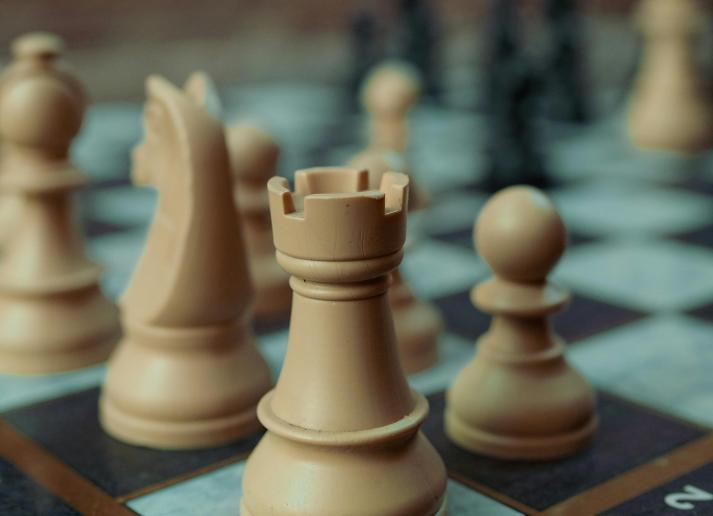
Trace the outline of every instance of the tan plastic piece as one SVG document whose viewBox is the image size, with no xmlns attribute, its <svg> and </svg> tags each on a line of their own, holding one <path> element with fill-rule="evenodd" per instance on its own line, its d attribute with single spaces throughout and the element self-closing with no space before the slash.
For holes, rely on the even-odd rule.
<svg viewBox="0 0 713 516">
<path fill-rule="evenodd" d="M 389 151 L 404 152 L 408 140 L 408 113 L 418 100 L 421 88 L 418 72 L 410 65 L 404 62 L 394 61 L 388 61 L 374 68 L 367 77 L 363 86 L 361 95 L 362 103 L 368 113 L 369 121 L 369 137 L 370 147 Z"/>
<path fill-rule="evenodd" d="M 256 319 L 277 317 L 289 313 L 291 304 L 292 292 L 289 285 L 289 276 L 276 262 L 271 225 L 268 196 L 265 185 L 269 178 L 275 175 L 280 150 L 273 138 L 266 131 L 247 123 L 238 123 L 227 129 L 226 133 L 235 187 L 234 192 L 242 217 L 250 268 L 256 291 L 254 314 Z"/>
<path fill-rule="evenodd" d="M 158 191 L 158 203 L 145 248 L 130 283 L 121 300 L 125 336 L 110 361 L 100 403 L 100 419 L 105 430 L 115 438 L 134 444 L 166 449 L 210 447 L 235 440 L 257 429 L 256 404 L 271 385 L 268 366 L 257 350 L 247 322 L 252 293 L 238 215 L 232 195 L 229 160 L 222 124 L 207 113 L 202 104 L 158 76 L 148 78 L 145 113 L 146 139 L 134 151 L 134 177 L 150 178 Z"/>
<path fill-rule="evenodd" d="M 276 387 L 261 400 L 258 410 L 260 420 L 268 431 L 247 461 L 243 481 L 242 516 L 418 516 L 445 515 L 446 472 L 439 455 L 418 429 L 429 411 L 425 398 L 408 387 L 397 356 L 395 336 L 386 294 L 390 273 L 401 260 L 405 234 L 408 176 L 390 172 L 383 176 L 380 191 L 370 190 L 367 171 L 321 168 L 296 172 L 294 193 L 289 191 L 285 178 L 272 178 L 267 185 L 278 261 L 292 276 L 290 282 L 294 292 L 287 356 Z"/>
<path fill-rule="evenodd" d="M 0 76 L 0 138 L 3 146 L 0 158 L 0 190 L 3 195 L 0 205 L 11 199 L 10 230 L 6 235 L 0 265 L 0 372 L 41 374 L 75 369 L 106 360 L 119 337 L 119 329 L 116 307 L 102 295 L 99 286 L 101 271 L 85 254 L 83 238 L 73 210 L 72 193 L 87 182 L 85 175 L 73 166 L 68 157 L 69 149 L 80 128 L 87 101 L 81 83 L 58 61 L 61 45 L 59 38 L 43 33 L 33 33 L 18 38 L 13 45 L 15 60 Z"/>
<path fill-rule="evenodd" d="M 644 36 L 644 54 L 639 74 L 636 80 L 629 108 L 628 131 L 631 141 L 639 148 L 667 150 L 689 153 L 695 153 L 713 146 L 713 102 L 701 68 L 696 62 L 696 41 L 701 33 L 705 16 L 695 0 L 642 0 L 638 14 L 638 21 Z"/>
<path fill-rule="evenodd" d="M 427 208 L 431 202 L 428 193 L 416 184 L 410 174 L 410 170 L 403 154 L 390 150 L 384 150 L 372 147 L 368 147 L 351 158 L 346 165 L 347 167 L 361 169 L 365 169 L 369 170 L 370 176 L 370 189 L 378 189 L 381 178 L 385 172 L 390 171 L 403 173 L 409 176 L 409 182 L 410 188 L 408 209 L 411 211 L 416 211 Z"/>
<path fill-rule="evenodd" d="M 44 68 L 51 67 L 53 73 L 62 72 L 62 68 L 57 66 L 59 58 L 63 51 L 64 47 L 63 41 L 54 34 L 42 32 L 32 32 L 17 38 L 12 44 L 13 61 L 5 68 L 0 76 L 0 90 L 3 83 L 9 83 L 12 77 L 23 76 L 41 67 Z M 24 196 L 11 190 L 0 190 L 0 252 L 4 243 L 15 230 L 22 213 L 22 202 Z M 84 95 L 83 90 L 74 77 L 64 76 L 64 81 L 74 81 L 77 94 Z M 2 175 L 4 167 L 0 167 L 0 176 Z"/>
<path fill-rule="evenodd" d="M 564 306 L 569 299 L 568 291 L 547 282 L 547 275 L 561 257 L 566 245 L 566 229 L 553 204 L 542 192 L 531 187 L 514 186 L 497 193 L 484 207 L 477 221 L 474 235 L 477 248 L 494 273 L 494 277 L 475 287 L 470 295 L 474 304 L 483 311 L 493 314 L 492 326 L 479 340 L 476 357 L 459 373 L 447 394 L 445 425 L 447 434 L 454 442 L 471 451 L 506 459 L 552 459 L 572 454 L 589 443 L 597 427 L 594 392 L 584 378 L 566 363 L 564 355 L 564 343 L 552 333 L 548 317 Z"/>
<path fill-rule="evenodd" d="M 371 188 L 378 188 L 381 176 L 388 170 L 403 173 L 409 175 L 410 171 L 404 155 L 409 136 L 408 125 L 408 114 L 420 96 L 421 86 L 417 71 L 406 63 L 395 61 L 382 64 L 373 69 L 367 77 L 363 86 L 361 96 L 363 106 L 368 115 L 369 123 L 368 147 L 349 160 L 348 166 L 355 168 L 367 168 L 370 172 Z M 416 185 L 411 177 L 410 188 L 409 210 L 423 209 L 429 205 L 429 199 L 427 193 Z"/>
<path fill-rule="evenodd" d="M 370 189 L 378 189 L 382 177 L 388 171 L 410 173 L 403 152 L 408 137 L 407 114 L 419 97 L 420 87 L 416 72 L 401 63 L 388 63 L 374 69 L 365 83 L 362 99 L 370 117 L 370 146 L 352 158 L 346 166 L 369 170 Z M 389 291 L 389 297 L 394 320 L 400 357 L 405 371 L 410 374 L 421 371 L 435 364 L 438 359 L 438 339 L 442 331 L 443 325 L 440 315 L 434 307 L 416 298 L 400 273 L 396 270 L 392 276 L 392 285 Z M 429 203 L 428 194 L 410 179 L 409 210 L 424 209 Z"/>
</svg>

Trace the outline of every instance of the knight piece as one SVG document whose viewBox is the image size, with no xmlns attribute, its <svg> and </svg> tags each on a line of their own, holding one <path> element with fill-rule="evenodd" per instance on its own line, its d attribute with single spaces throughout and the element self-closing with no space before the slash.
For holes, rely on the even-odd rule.
<svg viewBox="0 0 713 516">
<path fill-rule="evenodd" d="M 208 447 L 235 440 L 257 429 L 256 406 L 259 399 L 270 387 L 270 370 L 256 347 L 247 322 L 252 293 L 239 218 L 232 194 L 229 161 L 222 124 L 213 117 L 197 101 L 158 76 L 147 80 L 147 102 L 145 110 L 146 140 L 134 150 L 134 177 L 149 178 L 158 191 L 158 203 L 143 254 L 121 302 L 125 336 L 110 361 L 100 403 L 100 420 L 107 433 L 129 443 L 168 449 Z"/>
<path fill-rule="evenodd" d="M 388 173 L 383 176 L 380 190 L 370 190 L 367 171 L 321 168 L 296 172 L 294 193 L 289 191 L 286 178 L 273 178 L 267 183 L 278 263 L 292 275 L 290 282 L 294 292 L 287 355 L 277 386 L 261 400 L 257 414 L 268 431 L 248 460 L 243 478 L 243 497 L 240 508 L 242 516 L 328 516 L 347 513 L 368 516 L 420 516 L 445 515 L 446 470 L 436 451 L 418 429 L 428 412 L 427 400 L 409 388 L 398 360 L 394 330 L 386 294 L 390 273 L 401 261 L 405 232 L 408 179 L 404 174 Z"/>
<path fill-rule="evenodd" d="M 644 55 L 630 101 L 628 117 L 628 133 L 633 144 L 640 148 L 676 151 L 686 153 L 696 153 L 711 147 L 713 143 L 713 104 L 709 88 L 705 83 L 703 72 L 696 63 L 695 43 L 702 31 L 703 18 L 695 0 L 643 0 L 640 5 L 638 20 L 644 39 Z"/>
<path fill-rule="evenodd" d="M 59 39 L 47 33 L 32 33 L 18 38 L 13 45 L 15 60 L 0 77 L 0 137 L 4 146 L 0 162 L 0 190 L 3 194 L 2 201 L 16 202 L 9 222 L 11 227 L 3 242 L 3 258 L 0 264 L 0 370 L 13 373 L 47 373 L 75 369 L 106 360 L 119 337 L 119 327 L 115 306 L 102 295 L 99 285 L 101 269 L 86 257 L 82 235 L 73 212 L 72 193 L 87 182 L 85 175 L 73 166 L 68 157 L 69 149 L 81 126 L 87 102 L 82 85 L 59 60 L 62 45 Z"/>
<path fill-rule="evenodd" d="M 267 180 L 275 174 L 280 151 L 275 141 L 266 131 L 247 123 L 239 123 L 227 128 L 226 133 L 235 187 L 234 192 L 242 217 L 251 274 L 256 289 L 254 315 L 256 319 L 271 319 L 289 314 L 292 292 L 289 286 L 289 277 L 279 266 L 276 260 L 271 227 L 268 196 L 265 186 Z"/>
<path fill-rule="evenodd" d="M 493 315 L 492 327 L 479 339 L 476 357 L 460 372 L 447 394 L 445 417 L 446 433 L 454 442 L 471 451 L 506 459 L 553 459 L 573 453 L 589 443 L 597 428 L 594 392 L 584 378 L 567 364 L 564 355 L 564 343 L 552 333 L 548 317 L 570 299 L 567 291 L 547 281 L 547 276 L 565 250 L 566 230 L 559 215 L 549 199 L 540 191 L 531 187 L 517 186 L 498 192 L 484 207 L 475 226 L 475 242 L 480 254 L 493 270 L 495 276 L 472 289 L 471 299 L 478 308 Z"/>
</svg>

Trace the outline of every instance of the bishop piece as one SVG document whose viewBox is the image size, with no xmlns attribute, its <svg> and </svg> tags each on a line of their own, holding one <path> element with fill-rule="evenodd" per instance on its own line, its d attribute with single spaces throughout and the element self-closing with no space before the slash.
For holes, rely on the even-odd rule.
<svg viewBox="0 0 713 516">
<path fill-rule="evenodd" d="M 83 367 L 106 359 L 119 337 L 119 326 L 115 306 L 102 295 L 99 286 L 101 269 L 86 257 L 82 235 L 73 210 L 72 193 L 86 183 L 86 176 L 68 160 L 69 149 L 80 128 L 87 102 L 83 87 L 69 70 L 59 62 L 62 42 L 52 34 L 34 33 L 20 37 L 13 45 L 15 60 L 0 76 L 0 136 L 3 146 L 0 161 L 0 203 L 6 222 L 0 269 L 0 370 L 13 373 L 47 373 Z"/>
</svg>

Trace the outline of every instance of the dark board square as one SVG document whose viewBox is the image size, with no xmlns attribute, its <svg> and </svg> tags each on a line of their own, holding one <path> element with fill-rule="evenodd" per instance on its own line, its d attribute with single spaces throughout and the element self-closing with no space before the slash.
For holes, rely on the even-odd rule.
<svg viewBox="0 0 713 516">
<path fill-rule="evenodd" d="M 605 516 L 646 515 L 659 515 L 663 516 L 673 514 L 708 515 L 713 514 L 713 464 L 706 465 L 641 495 L 601 514 Z"/>
<path fill-rule="evenodd" d="M 71 516 L 80 514 L 53 494 L 37 483 L 4 459 L 0 458 L 0 513 L 4 516 L 31 516 L 38 515 Z"/>
<path fill-rule="evenodd" d="M 469 340 L 474 340 L 481 335 L 487 330 L 490 323 L 490 316 L 476 309 L 472 304 L 470 300 L 470 290 L 464 291 L 434 299 L 433 302 L 441 313 L 446 328 L 450 333 L 454 333 Z"/>
<path fill-rule="evenodd" d="M 623 324 L 638 320 L 646 315 L 644 313 L 613 305 L 574 293 L 572 300 L 562 311 L 555 314 L 552 319 L 555 331 L 567 342 L 574 342 Z"/>
<path fill-rule="evenodd" d="M 276 315 L 274 316 L 254 318 L 252 323 L 254 331 L 256 335 L 262 335 L 289 328 L 290 314 L 288 311 L 287 313 Z"/>
<path fill-rule="evenodd" d="M 490 488 L 516 501 L 541 511 L 663 454 L 705 434 L 700 428 L 652 412 L 634 404 L 604 393 L 599 393 L 598 408 L 600 427 L 592 446 L 574 456 L 562 460 L 543 462 L 509 462 L 489 458 L 469 452 L 453 444 L 444 433 L 442 416 L 445 402 L 444 393 L 429 396 L 430 408 L 429 417 L 423 426 L 423 430 L 442 456 L 449 471 L 466 484 L 470 481 Z"/>
<path fill-rule="evenodd" d="M 709 165 L 704 158 L 698 163 L 694 163 L 688 171 L 689 175 L 682 180 L 674 181 L 670 186 L 681 188 L 699 194 L 713 196 L 713 181 L 706 172 L 706 169 Z"/>
<path fill-rule="evenodd" d="M 471 227 L 445 232 L 441 232 L 431 235 L 432 238 L 447 243 L 464 247 L 469 249 L 473 249 L 473 231 Z"/>
<path fill-rule="evenodd" d="M 713 322 L 713 303 L 711 303 L 691 310 L 687 313 L 692 316 L 709 322 Z"/>
<path fill-rule="evenodd" d="M 88 238 L 92 238 L 118 232 L 126 231 L 126 227 L 87 217 L 85 218 L 83 223 L 84 233 Z"/>
<path fill-rule="evenodd" d="M 713 248 L 713 224 L 692 231 L 677 235 L 675 238 L 686 243 L 698 246 L 702 246 L 710 248 Z"/>
<path fill-rule="evenodd" d="M 575 294 L 571 303 L 562 311 L 553 316 L 553 323 L 555 331 L 567 342 L 573 342 L 593 335 L 616 326 L 637 320 L 646 314 L 616 306 Z M 450 331 L 470 340 L 475 340 L 487 330 L 491 320 L 490 316 L 476 309 L 470 301 L 470 290 L 461 292 L 437 298 L 433 301 L 442 313 L 446 327 Z"/>
<path fill-rule="evenodd" d="M 128 445 L 111 438 L 101 429 L 98 419 L 99 388 L 93 388 L 85 391 L 3 413 L 3 419 L 113 497 L 121 497 L 193 472 L 232 457 L 245 455 L 258 443 L 259 433 L 237 443 L 208 450 L 162 451 Z"/>
</svg>

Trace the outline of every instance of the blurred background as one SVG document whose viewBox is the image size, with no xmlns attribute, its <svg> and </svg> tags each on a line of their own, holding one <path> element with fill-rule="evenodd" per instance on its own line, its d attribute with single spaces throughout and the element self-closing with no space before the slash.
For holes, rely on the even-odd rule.
<svg viewBox="0 0 713 516">
<path fill-rule="evenodd" d="M 252 2 L 244 0 L 172 0 L 101 2 L 90 0 L 39 1 L 5 0 L 0 21 L 0 46 L 6 49 L 13 38 L 30 30 L 47 30 L 61 35 L 67 43 L 69 59 L 85 82 L 94 100 L 135 100 L 141 98 L 144 78 L 151 73 L 160 73 L 175 81 L 182 81 L 190 71 L 200 68 L 210 73 L 219 84 L 291 79 L 338 84 L 350 73 L 350 25 L 357 11 L 370 11 L 377 22 L 376 35 L 387 51 L 395 52 L 395 38 L 402 21 L 399 3 L 373 0 L 332 2 L 313 0 L 266 2 Z M 634 59 L 635 38 L 630 15 L 636 2 L 632 0 L 590 0 L 577 2 L 584 17 L 584 38 L 587 49 L 586 67 L 590 71 L 606 69 L 606 73 L 588 73 L 595 89 L 620 85 Z M 490 3 L 486 0 L 444 0 L 430 3 L 439 27 L 438 52 L 444 83 L 467 86 L 477 75 L 483 29 Z M 542 52 L 545 28 L 543 0 L 519 1 L 528 50 L 535 54 Z M 9 59 L 9 51 L 4 51 L 3 60 Z"/>
</svg>

